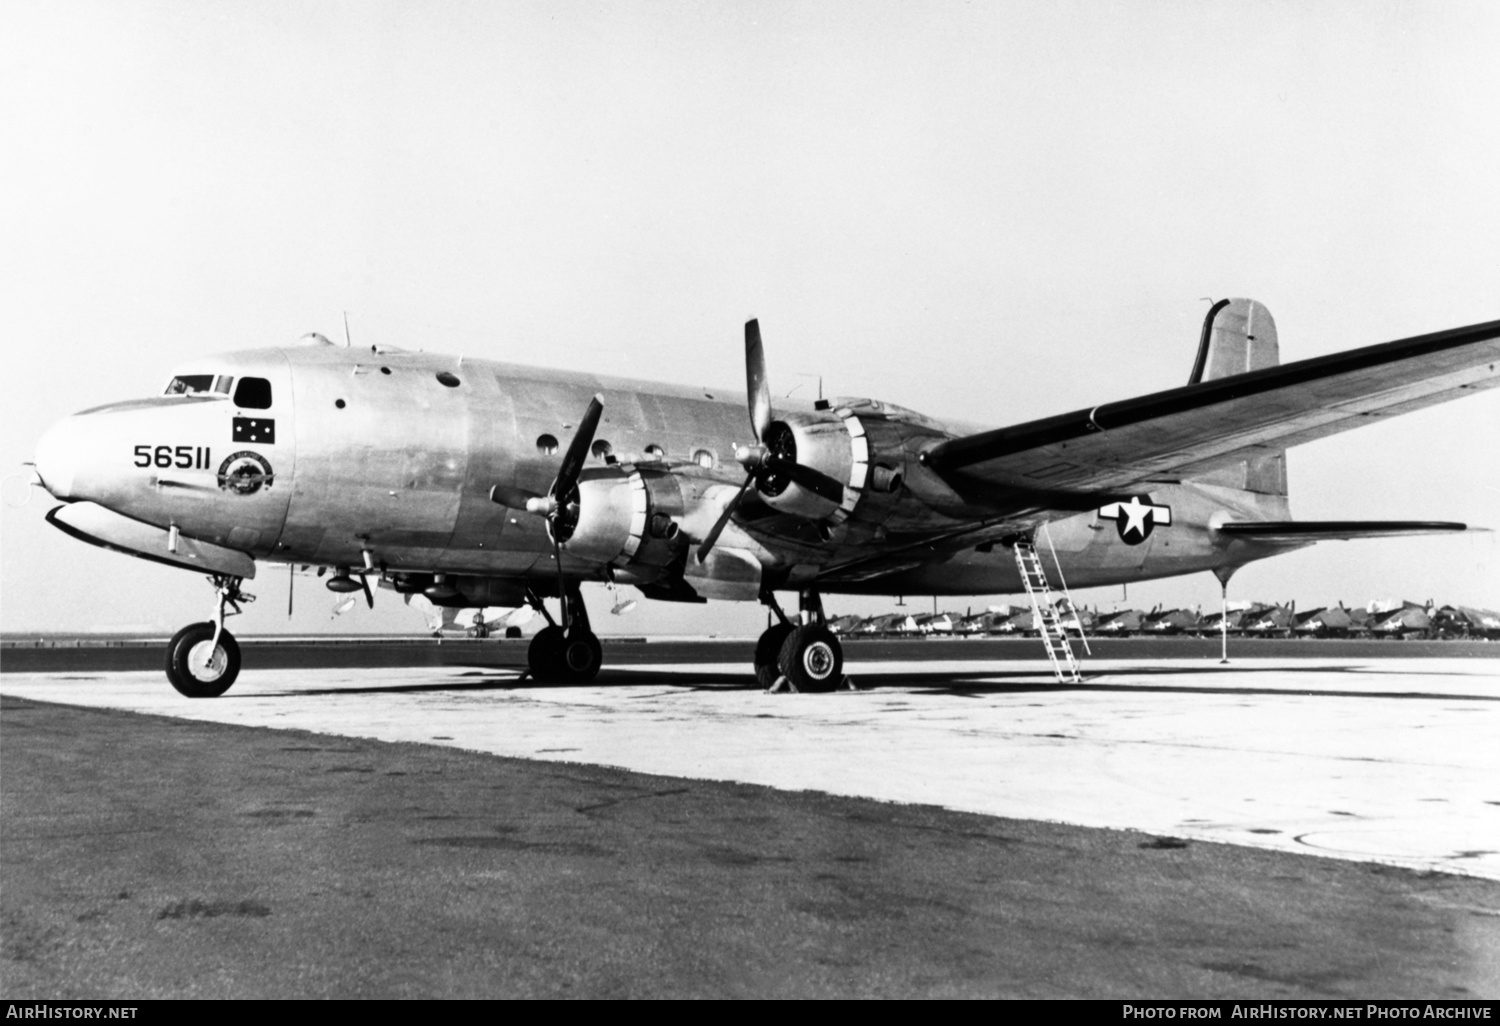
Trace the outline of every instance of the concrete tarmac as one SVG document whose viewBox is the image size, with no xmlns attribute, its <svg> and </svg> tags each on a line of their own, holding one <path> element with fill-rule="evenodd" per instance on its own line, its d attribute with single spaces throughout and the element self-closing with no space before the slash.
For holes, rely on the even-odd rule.
<svg viewBox="0 0 1500 1026">
<path fill-rule="evenodd" d="M 1419 999 L 1500 997 L 1500 882 L 1257 849 L 956 812 L 936 808 L 482 754 L 429 744 L 399 744 L 2 698 L 0 760 L 0 990 L 9 1000 L 176 997 L 774 997 L 851 996 Z"/>
<path fill-rule="evenodd" d="M 6 673 L 2 692 L 28 699 L 224 723 L 442 746 L 527 759 L 592 764 L 672 777 L 717 780 L 937 806 L 972 813 L 1118 829 L 1500 879 L 1500 664 L 1488 659 L 1241 659 L 1225 667 L 1200 660 L 1091 660 L 1083 685 L 1056 685 L 1044 660 L 987 665 L 971 662 L 853 661 L 846 667 L 863 690 L 825 695 L 768 695 L 751 686 L 744 665 L 608 664 L 593 685 L 561 688 L 519 680 L 515 669 L 444 667 L 393 669 L 246 670 L 230 693 L 217 700 L 184 700 L 155 672 L 47 674 Z"/>
</svg>

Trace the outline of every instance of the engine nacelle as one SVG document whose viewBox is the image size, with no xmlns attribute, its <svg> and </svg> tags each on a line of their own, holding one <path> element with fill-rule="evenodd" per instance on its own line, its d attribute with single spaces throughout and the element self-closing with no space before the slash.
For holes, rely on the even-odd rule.
<svg viewBox="0 0 1500 1026">
<path fill-rule="evenodd" d="M 766 504 L 780 511 L 808 519 L 841 523 L 851 515 L 870 483 L 870 445 L 863 423 L 847 407 L 841 407 L 836 410 L 811 414 L 792 414 L 772 422 L 761 442 L 768 448 L 843 484 L 843 500 L 837 503 L 799 484 L 783 474 L 773 472 L 762 480 L 758 493 Z"/>
<path fill-rule="evenodd" d="M 603 469 L 585 471 L 578 484 L 578 505 L 576 523 L 563 545 L 564 552 L 579 558 L 620 567 L 662 567 L 672 561 L 672 544 L 678 529 L 671 515 L 681 514 L 681 500 L 672 476 L 652 473 L 649 477 L 629 463 Z"/>
</svg>

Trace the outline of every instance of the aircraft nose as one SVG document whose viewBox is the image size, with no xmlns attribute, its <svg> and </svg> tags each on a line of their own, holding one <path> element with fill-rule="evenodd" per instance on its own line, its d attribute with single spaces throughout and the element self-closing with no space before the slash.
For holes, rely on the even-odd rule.
<svg viewBox="0 0 1500 1026">
<path fill-rule="evenodd" d="M 87 453 L 85 436 L 88 432 L 84 430 L 79 416 L 70 416 L 55 423 L 46 430 L 37 444 L 34 457 L 35 469 L 47 491 L 57 498 L 65 500 L 74 498 L 73 492 L 75 476 Z"/>
</svg>

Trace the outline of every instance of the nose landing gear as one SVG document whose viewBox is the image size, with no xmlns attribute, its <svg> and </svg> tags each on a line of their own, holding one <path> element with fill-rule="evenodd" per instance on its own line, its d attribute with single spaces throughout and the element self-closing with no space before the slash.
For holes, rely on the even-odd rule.
<svg viewBox="0 0 1500 1026">
<path fill-rule="evenodd" d="M 223 628 L 227 605 L 232 608 L 234 614 L 241 612 L 240 603 L 253 601 L 254 597 L 240 591 L 241 578 L 215 574 L 210 579 L 217 591 L 214 620 L 188 625 L 174 635 L 167 647 L 165 669 L 169 681 L 178 692 L 190 698 L 213 698 L 223 695 L 235 683 L 241 664 L 239 646 L 231 633 Z"/>
</svg>

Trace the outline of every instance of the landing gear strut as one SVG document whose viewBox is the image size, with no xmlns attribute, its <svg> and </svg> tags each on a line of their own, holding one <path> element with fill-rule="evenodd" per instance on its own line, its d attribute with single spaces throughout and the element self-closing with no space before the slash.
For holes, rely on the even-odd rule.
<svg viewBox="0 0 1500 1026">
<path fill-rule="evenodd" d="M 192 698 L 209 698 L 222 696 L 236 680 L 241 664 L 240 650 L 232 634 L 224 628 L 227 605 L 236 614 L 241 612 L 240 603 L 253 601 L 254 597 L 240 591 L 241 577 L 214 574 L 210 579 L 217 591 L 214 620 L 189 625 L 174 635 L 167 647 L 165 670 L 170 683 L 179 693 Z"/>
<path fill-rule="evenodd" d="M 587 683 L 596 677 L 602 664 L 602 647 L 597 637 L 591 630 L 585 605 L 577 584 L 568 589 L 562 602 L 562 625 L 553 620 L 538 597 L 533 593 L 528 594 L 529 601 L 548 621 L 548 625 L 535 635 L 528 649 L 528 668 L 532 678 L 543 683 Z"/>
<path fill-rule="evenodd" d="M 762 634 L 757 644 L 755 666 L 757 680 L 770 691 L 787 690 L 813 692 L 828 692 L 840 687 L 853 687 L 843 672 L 843 656 L 839 639 L 827 628 L 819 594 L 811 588 L 800 593 L 798 622 L 790 621 L 769 592 L 762 594 L 762 601 L 774 611 L 779 620 Z"/>
</svg>

